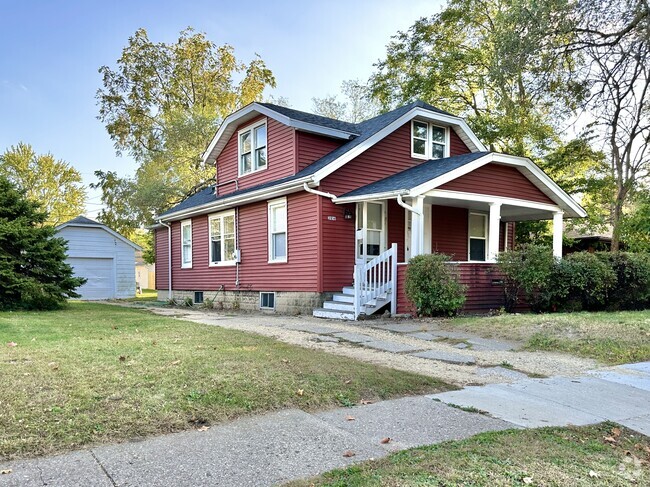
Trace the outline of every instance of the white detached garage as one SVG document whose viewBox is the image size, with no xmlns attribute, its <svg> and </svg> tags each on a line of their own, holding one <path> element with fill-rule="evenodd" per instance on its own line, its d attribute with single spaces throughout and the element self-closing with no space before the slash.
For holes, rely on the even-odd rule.
<svg viewBox="0 0 650 487">
<path fill-rule="evenodd" d="M 79 216 L 56 227 L 58 237 L 64 238 L 68 243 L 68 255 L 66 262 L 72 266 L 76 276 L 86 278 L 87 282 L 77 290 L 83 300 L 96 300 L 134 297 L 136 289 L 135 264 L 135 250 L 142 250 L 141 247 L 104 225 L 83 216 Z"/>
</svg>

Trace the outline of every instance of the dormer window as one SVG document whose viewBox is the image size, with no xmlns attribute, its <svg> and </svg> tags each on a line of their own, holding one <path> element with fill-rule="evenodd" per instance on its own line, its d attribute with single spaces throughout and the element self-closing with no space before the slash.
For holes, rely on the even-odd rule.
<svg viewBox="0 0 650 487">
<path fill-rule="evenodd" d="M 448 157 L 448 133 L 447 129 L 424 121 L 414 120 L 412 123 L 412 143 L 411 148 L 412 152 L 411 157 L 425 159 L 436 159 Z"/>
<path fill-rule="evenodd" d="M 267 168 L 267 128 L 266 121 L 262 121 L 239 131 L 239 176 L 241 176 Z"/>
</svg>

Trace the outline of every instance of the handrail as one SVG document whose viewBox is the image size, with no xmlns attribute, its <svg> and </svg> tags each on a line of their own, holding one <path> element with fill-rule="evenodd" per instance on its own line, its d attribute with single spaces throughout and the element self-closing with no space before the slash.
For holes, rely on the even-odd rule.
<svg viewBox="0 0 650 487">
<path fill-rule="evenodd" d="M 391 313 L 395 314 L 396 310 L 397 297 L 396 293 L 397 271 L 396 267 L 397 263 L 397 244 L 393 243 L 389 249 L 364 264 L 355 265 L 354 270 L 354 311 L 356 320 L 361 313 L 361 309 L 380 297 L 391 292 Z"/>
</svg>

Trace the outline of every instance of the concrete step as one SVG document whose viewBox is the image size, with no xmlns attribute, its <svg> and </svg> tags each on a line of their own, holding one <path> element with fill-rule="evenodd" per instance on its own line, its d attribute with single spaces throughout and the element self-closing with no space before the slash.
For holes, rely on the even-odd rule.
<svg viewBox="0 0 650 487">
<path fill-rule="evenodd" d="M 342 289 L 342 293 L 345 295 L 352 296 L 354 296 L 354 287 L 350 286 L 347 286 Z"/>
<path fill-rule="evenodd" d="M 333 301 L 348 303 L 353 303 L 354 301 L 354 296 L 352 295 L 345 294 L 339 293 L 337 293 L 333 295 Z"/>
<path fill-rule="evenodd" d="M 334 319 L 347 320 L 354 320 L 354 313 L 338 310 L 328 309 L 322 308 L 314 309 L 313 314 L 314 317 Z"/>
<path fill-rule="evenodd" d="M 325 309 L 338 310 L 352 312 L 354 311 L 354 304 L 345 302 L 333 301 L 326 301 L 323 305 L 324 310 Z"/>
</svg>

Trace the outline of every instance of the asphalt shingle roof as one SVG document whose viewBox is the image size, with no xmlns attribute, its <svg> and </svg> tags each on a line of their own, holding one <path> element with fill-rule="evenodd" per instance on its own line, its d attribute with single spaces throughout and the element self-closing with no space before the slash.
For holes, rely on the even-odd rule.
<svg viewBox="0 0 650 487">
<path fill-rule="evenodd" d="M 63 223 L 62 225 L 71 224 L 95 225 L 102 225 L 102 224 L 98 222 L 83 216 L 79 216 L 75 218 Z"/>
<path fill-rule="evenodd" d="M 380 180 L 359 188 L 340 196 L 341 198 L 359 196 L 403 190 L 408 190 L 416 187 L 476 160 L 490 153 L 491 152 L 475 152 L 456 156 L 439 159 L 433 159 Z"/>
<path fill-rule="evenodd" d="M 226 198 L 244 194 L 294 180 L 310 176 L 359 145 L 384 128 L 414 108 L 422 108 L 447 115 L 451 114 L 419 100 L 359 123 L 354 124 L 267 103 L 260 104 L 281 114 L 296 120 L 354 133 L 358 135 L 306 167 L 294 175 L 235 192 L 219 197 L 214 196 L 214 186 L 205 189 L 190 197 L 159 215 L 160 217 Z"/>
</svg>

